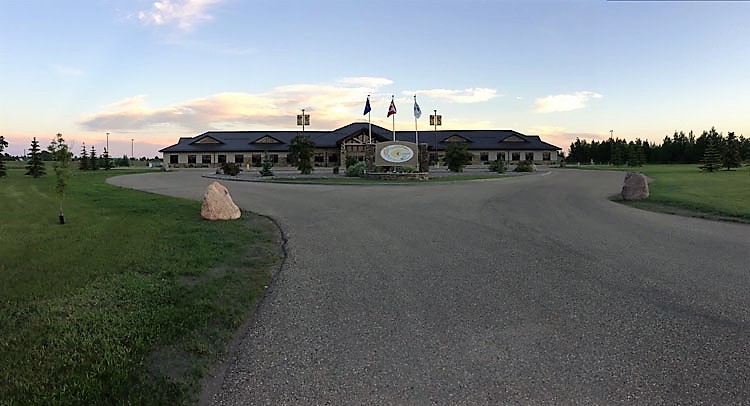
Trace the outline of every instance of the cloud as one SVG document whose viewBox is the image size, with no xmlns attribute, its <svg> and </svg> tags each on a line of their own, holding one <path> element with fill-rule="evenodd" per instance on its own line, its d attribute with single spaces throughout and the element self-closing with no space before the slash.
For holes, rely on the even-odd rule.
<svg viewBox="0 0 750 406">
<path fill-rule="evenodd" d="M 593 98 L 599 98 L 603 97 L 602 95 L 588 91 L 582 91 L 571 94 L 567 94 L 553 95 L 543 98 L 535 100 L 535 111 L 539 113 L 559 112 L 570 111 L 584 108 L 589 100 Z"/>
<path fill-rule="evenodd" d="M 85 73 L 82 69 L 74 67 L 55 64 L 50 67 L 59 75 L 66 77 L 79 77 Z"/>
<path fill-rule="evenodd" d="M 469 88 L 462 90 L 436 89 L 409 91 L 404 91 L 403 95 L 421 95 L 428 96 L 433 98 L 445 100 L 452 103 L 461 103 L 459 104 L 484 102 L 489 100 L 498 96 L 496 90 L 487 88 Z"/>
<path fill-rule="evenodd" d="M 124 99 L 105 107 L 102 111 L 84 118 L 79 124 L 85 129 L 93 131 L 140 131 L 158 132 L 205 131 L 207 127 L 219 129 L 234 128 L 296 128 L 294 118 L 303 108 L 312 114 L 313 128 L 333 128 L 351 122 L 355 111 L 361 113 L 367 93 L 375 93 L 379 87 L 394 82 L 383 78 L 348 78 L 329 84 L 299 84 L 277 87 L 268 92 L 255 94 L 238 92 L 225 92 L 161 107 L 149 107 L 146 95 L 139 95 Z M 371 98 L 373 106 L 386 106 L 390 99 L 384 95 L 374 94 Z"/>
<path fill-rule="evenodd" d="M 392 80 L 384 78 L 370 77 L 351 77 L 339 80 L 338 83 L 355 85 L 365 87 L 377 88 L 393 84 Z"/>
<path fill-rule="evenodd" d="M 141 11 L 137 13 L 137 18 L 141 21 L 147 24 L 162 25 L 176 23 L 181 30 L 190 30 L 196 22 L 212 20 L 213 18 L 206 10 L 212 5 L 220 2 L 222 0 L 164 0 L 155 2 L 150 10 Z"/>
</svg>

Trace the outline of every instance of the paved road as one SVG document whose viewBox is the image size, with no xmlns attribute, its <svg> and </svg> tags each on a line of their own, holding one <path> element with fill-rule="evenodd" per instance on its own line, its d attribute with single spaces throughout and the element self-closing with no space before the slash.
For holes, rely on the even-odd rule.
<svg viewBox="0 0 750 406">
<path fill-rule="evenodd" d="M 623 173 L 564 170 L 545 175 L 489 181 L 401 186 L 340 186 L 225 183 L 240 207 L 277 218 L 288 237 L 289 258 L 228 362 L 220 390 L 208 396 L 211 404 L 613 404 L 733 404 L 750 402 L 750 226 L 700 220 L 640 211 L 610 202 L 605 197 L 620 191 Z M 112 182 L 165 194 L 199 199 L 209 181 L 190 171 L 117 177 Z"/>
</svg>

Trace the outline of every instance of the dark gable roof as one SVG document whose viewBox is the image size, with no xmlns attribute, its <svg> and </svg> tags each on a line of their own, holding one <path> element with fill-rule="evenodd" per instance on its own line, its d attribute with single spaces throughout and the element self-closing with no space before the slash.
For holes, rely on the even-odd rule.
<svg viewBox="0 0 750 406">
<path fill-rule="evenodd" d="M 293 131 L 210 131 L 194 137 L 181 137 L 177 144 L 161 149 L 162 153 L 171 152 L 198 153 L 213 152 L 244 152 L 287 151 L 292 138 L 302 132 L 295 130 Z M 445 141 L 454 135 L 468 140 L 466 144 L 469 150 L 545 150 L 556 151 L 560 148 L 542 141 L 539 136 L 527 136 L 512 130 L 442 130 L 436 131 L 427 129 L 419 132 L 419 142 L 428 144 L 429 149 L 434 149 L 436 134 L 438 150 L 444 150 L 449 143 Z M 368 134 L 368 122 L 356 122 L 331 131 L 304 131 L 318 148 L 337 148 L 343 140 L 362 134 Z M 373 141 L 387 141 L 393 138 L 392 131 L 376 125 L 372 125 Z M 396 140 L 415 142 L 416 135 L 414 131 L 396 131 Z M 271 137 L 279 143 L 254 143 L 265 137 Z M 221 143 L 203 143 L 197 142 L 207 137 L 211 137 Z M 505 141 L 507 137 L 519 138 L 523 141 Z"/>
</svg>

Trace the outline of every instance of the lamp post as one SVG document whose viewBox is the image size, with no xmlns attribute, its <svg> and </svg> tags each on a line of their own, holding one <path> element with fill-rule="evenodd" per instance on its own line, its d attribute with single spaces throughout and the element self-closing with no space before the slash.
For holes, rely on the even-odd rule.
<svg viewBox="0 0 750 406">
<path fill-rule="evenodd" d="M 434 136 L 435 164 L 437 169 L 439 166 L 438 143 L 437 145 L 437 119 L 436 121 L 437 115 L 437 111 L 438 110 L 434 109 L 434 113 L 435 117 L 434 122 Z"/>
<path fill-rule="evenodd" d="M 135 139 L 131 138 L 131 158 L 134 158 L 134 140 Z"/>
<path fill-rule="evenodd" d="M 437 131 L 437 126 L 442 124 L 441 121 L 441 116 L 436 114 L 438 110 L 434 109 L 434 115 L 430 115 L 430 124 L 434 126 L 434 139 L 435 143 L 434 147 L 435 155 L 435 162 L 436 168 L 439 167 L 439 156 L 438 152 Z"/>
</svg>

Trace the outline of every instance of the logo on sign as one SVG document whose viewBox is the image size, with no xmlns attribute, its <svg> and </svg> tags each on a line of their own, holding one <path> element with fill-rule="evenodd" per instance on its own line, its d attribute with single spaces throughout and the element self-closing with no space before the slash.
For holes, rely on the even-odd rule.
<svg viewBox="0 0 750 406">
<path fill-rule="evenodd" d="M 402 163 L 411 160 L 414 155 L 414 151 L 407 146 L 403 145 L 389 145 L 380 150 L 380 155 L 385 161 L 393 163 Z"/>
</svg>

